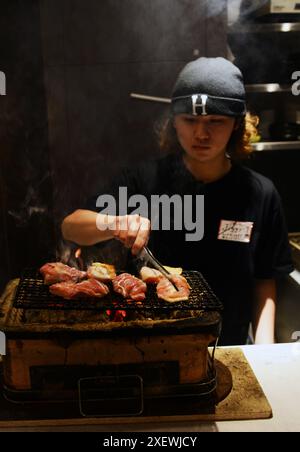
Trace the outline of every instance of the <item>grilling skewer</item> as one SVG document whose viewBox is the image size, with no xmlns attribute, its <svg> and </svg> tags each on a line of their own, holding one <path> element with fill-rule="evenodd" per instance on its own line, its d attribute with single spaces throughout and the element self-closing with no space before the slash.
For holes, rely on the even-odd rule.
<svg viewBox="0 0 300 452">
<path fill-rule="evenodd" d="M 180 291 L 179 290 L 172 280 L 172 274 L 164 268 L 164 267 L 154 256 L 148 247 L 144 246 L 140 252 L 137 257 L 141 260 L 147 264 L 149 264 L 150 263 L 153 267 L 161 272 L 163 276 L 167 278 L 172 284 L 178 293 Z"/>
<path fill-rule="evenodd" d="M 162 264 L 157 260 L 149 249 L 149 248 L 144 246 L 141 251 L 138 255 L 137 258 L 148 264 L 149 263 L 156 269 L 160 271 L 163 275 L 164 276 L 171 281 L 172 279 L 172 274 L 164 268 Z"/>
</svg>

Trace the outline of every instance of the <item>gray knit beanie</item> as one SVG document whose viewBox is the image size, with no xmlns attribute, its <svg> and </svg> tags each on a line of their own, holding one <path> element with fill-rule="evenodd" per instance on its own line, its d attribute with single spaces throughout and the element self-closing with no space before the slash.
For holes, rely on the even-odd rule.
<svg viewBox="0 0 300 452">
<path fill-rule="evenodd" d="M 172 97 L 172 111 L 174 115 L 186 113 L 195 115 L 222 115 L 236 117 L 246 115 L 245 89 L 242 75 L 239 69 L 229 61 L 223 58 L 206 58 L 202 57 L 187 64 L 183 69 L 179 75 L 173 90 Z"/>
</svg>

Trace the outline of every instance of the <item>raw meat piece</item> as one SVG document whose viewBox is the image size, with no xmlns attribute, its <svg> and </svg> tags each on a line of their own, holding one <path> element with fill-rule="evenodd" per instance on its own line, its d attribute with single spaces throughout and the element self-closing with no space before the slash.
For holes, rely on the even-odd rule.
<svg viewBox="0 0 300 452">
<path fill-rule="evenodd" d="M 75 283 L 85 278 L 87 273 L 72 267 L 70 267 L 60 262 L 56 263 L 48 263 L 40 268 L 40 273 L 43 275 L 45 284 L 49 285 L 61 282 L 71 282 Z"/>
<path fill-rule="evenodd" d="M 125 298 L 131 299 L 135 301 L 143 301 L 146 295 L 145 294 L 147 287 L 145 283 L 139 279 L 132 275 L 127 273 L 123 273 L 115 278 L 114 277 L 113 283 L 113 287 L 116 292 L 121 294 Z"/>
<path fill-rule="evenodd" d="M 189 297 L 190 291 L 190 287 L 186 279 L 183 276 L 173 275 L 170 280 L 164 277 L 160 279 L 157 288 L 157 294 L 159 298 L 169 302 L 187 301 Z M 175 289 L 174 284 L 176 287 Z"/>
<path fill-rule="evenodd" d="M 54 295 L 60 296 L 67 300 L 85 297 L 92 297 L 101 298 L 108 294 L 109 290 L 107 286 L 103 283 L 94 279 L 89 279 L 78 284 L 74 283 L 66 282 L 58 283 L 53 285 L 49 287 L 50 292 Z"/>
</svg>

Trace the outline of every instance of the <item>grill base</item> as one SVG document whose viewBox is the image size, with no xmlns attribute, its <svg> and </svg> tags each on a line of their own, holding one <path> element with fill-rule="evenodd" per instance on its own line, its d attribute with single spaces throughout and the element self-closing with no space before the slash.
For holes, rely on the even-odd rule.
<svg viewBox="0 0 300 452">
<path fill-rule="evenodd" d="M 74 394 L 74 398 L 62 399 L 57 399 L 57 391 L 45 395 L 42 391 L 27 392 L 21 391 L 15 392 L 3 387 L 0 380 L 0 403 L 3 416 L 11 411 L 11 401 L 14 402 L 14 413 L 15 419 L 57 419 L 77 419 L 83 416 L 92 417 L 114 418 L 119 417 L 119 423 L 128 415 L 134 423 L 134 419 L 154 417 L 158 416 L 157 420 L 161 422 L 163 416 L 170 416 L 169 421 L 174 417 L 204 414 L 214 414 L 217 404 L 226 398 L 232 389 L 232 377 L 229 369 L 220 362 L 216 361 L 216 372 L 215 389 L 209 395 L 203 394 L 202 387 L 197 385 L 190 385 L 178 388 L 177 393 L 171 385 L 165 394 L 161 395 L 147 393 L 147 389 L 143 395 L 143 412 L 138 414 L 140 406 L 139 394 L 130 392 L 127 398 L 123 398 L 121 402 L 117 397 L 104 400 L 98 399 L 92 400 L 84 394 L 80 403 L 78 391 Z M 11 421 L 11 413 L 7 418 Z"/>
<path fill-rule="evenodd" d="M 112 366 L 119 372 L 120 369 L 129 369 L 136 365 L 153 367 L 158 362 L 164 362 L 167 367 L 171 363 L 177 363 L 178 384 L 189 384 L 201 382 L 208 378 L 208 345 L 215 342 L 218 338 L 211 334 L 200 334 L 143 336 L 139 337 L 91 338 L 76 339 L 65 336 L 62 341 L 57 338 L 49 339 L 16 339 L 8 338 L 6 356 L 4 360 L 4 384 L 13 390 L 31 390 L 38 389 L 41 384 L 37 384 L 37 380 L 32 370 L 47 366 L 65 369 L 67 376 L 69 366 L 89 367 Z M 82 377 L 86 376 L 83 372 Z"/>
<path fill-rule="evenodd" d="M 6 397 L 16 400 L 30 394 L 45 397 L 45 392 L 52 395 L 52 399 L 63 397 L 71 388 L 65 387 L 69 379 L 64 376 L 71 375 L 74 368 L 81 369 L 76 375 L 75 381 L 92 375 L 88 372 L 93 368 L 92 376 L 96 378 L 100 368 L 103 375 L 110 367 L 118 377 L 122 373 L 135 372 L 139 375 L 143 366 L 147 369 L 158 369 L 159 379 L 152 382 L 147 380 L 151 374 L 146 370 L 143 376 L 148 391 L 156 392 L 156 397 L 176 397 L 169 393 L 171 387 L 183 388 L 187 386 L 195 392 L 195 386 L 207 389 L 207 382 L 210 382 L 213 371 L 209 357 L 208 346 L 217 343 L 221 326 L 221 318 L 218 312 L 204 312 L 197 310 L 194 317 L 177 318 L 161 320 L 152 320 L 146 319 L 120 323 L 101 323 L 98 312 L 82 311 L 36 310 L 18 309 L 12 307 L 17 281 L 12 281 L 8 286 L 1 300 L 1 310 L 0 329 L 6 333 L 7 344 L 5 357 L 3 361 L 3 379 Z M 51 379 L 45 370 L 55 369 L 63 370 L 63 376 Z M 76 317 L 82 316 L 82 323 L 76 323 Z M 187 315 L 189 311 L 183 310 L 180 315 Z M 89 322 L 84 316 L 90 317 Z M 202 398 L 203 393 L 197 395 Z M 172 372 L 165 370 L 171 368 Z M 35 312 L 35 316 L 30 315 Z"/>
</svg>

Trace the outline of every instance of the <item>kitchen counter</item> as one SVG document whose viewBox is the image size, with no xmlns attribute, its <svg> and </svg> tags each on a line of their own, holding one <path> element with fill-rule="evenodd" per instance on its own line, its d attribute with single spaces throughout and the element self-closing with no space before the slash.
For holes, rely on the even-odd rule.
<svg viewBox="0 0 300 452">
<path fill-rule="evenodd" d="M 245 346 L 241 347 L 257 378 L 262 387 L 267 398 L 273 409 L 273 418 L 268 420 L 262 420 L 231 422 L 218 422 L 215 426 L 217 431 L 224 432 L 237 432 L 248 431 L 253 432 L 257 431 L 264 432 L 285 432 L 300 431 L 300 387 L 299 383 L 300 379 L 300 343 L 295 343 L 291 344 L 262 345 L 258 346 Z"/>
<path fill-rule="evenodd" d="M 133 429 L 132 426 L 125 425 L 87 426 L 35 428 L 0 428 L 0 431 L 95 431 L 127 432 L 131 431 L 164 432 L 199 432 L 203 431 L 214 432 L 237 432 L 244 431 L 279 432 L 300 431 L 300 384 L 300 343 L 287 344 L 266 345 L 254 346 L 240 346 L 247 358 L 273 409 L 273 418 L 267 420 L 210 422 L 206 423 L 198 422 L 183 422 L 148 424 L 141 424 Z"/>
</svg>

